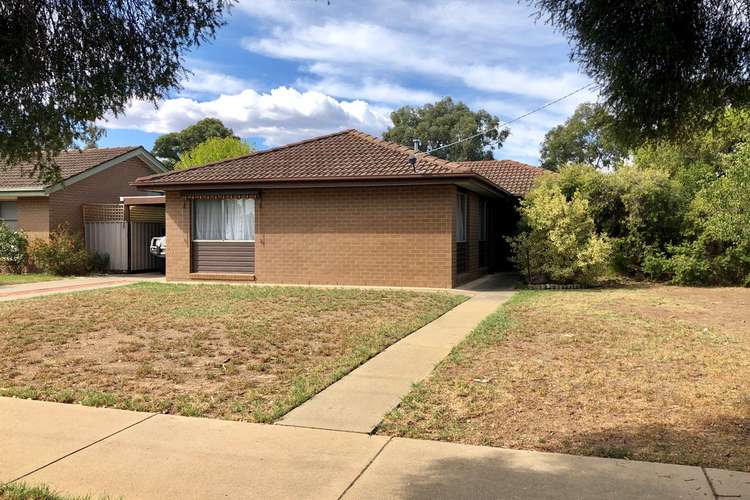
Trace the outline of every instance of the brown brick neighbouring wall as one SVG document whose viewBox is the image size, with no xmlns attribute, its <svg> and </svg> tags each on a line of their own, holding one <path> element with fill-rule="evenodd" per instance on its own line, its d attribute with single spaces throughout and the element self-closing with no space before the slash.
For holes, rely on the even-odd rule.
<svg viewBox="0 0 750 500">
<path fill-rule="evenodd" d="M 137 158 L 132 158 L 78 182 L 50 194 L 49 201 L 50 219 L 49 223 L 50 229 L 55 230 L 61 223 L 68 222 L 72 230 L 83 233 L 82 216 L 82 205 L 86 203 L 118 203 L 120 196 L 142 195 L 147 194 L 132 187 L 129 183 L 139 177 L 154 174 L 143 161 Z"/>
<path fill-rule="evenodd" d="M 256 230 L 256 277 L 258 282 L 444 287 L 451 287 L 453 191 L 451 186 L 276 189 L 263 190 L 257 203 Z M 167 279 L 184 279 L 190 276 L 190 229 L 189 204 L 174 193 L 167 193 Z"/>
<path fill-rule="evenodd" d="M 49 202 L 47 197 L 33 197 L 31 198 L 19 198 L 16 200 L 18 212 L 18 226 L 25 231 L 30 239 L 47 238 L 49 234 Z"/>
</svg>

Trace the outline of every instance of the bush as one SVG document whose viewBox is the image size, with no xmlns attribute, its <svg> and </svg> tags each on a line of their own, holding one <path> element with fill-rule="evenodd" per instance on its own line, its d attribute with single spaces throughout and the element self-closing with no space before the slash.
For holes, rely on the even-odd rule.
<svg viewBox="0 0 750 500">
<path fill-rule="evenodd" d="M 30 258 L 36 268 L 45 272 L 58 275 L 81 275 L 88 274 L 93 271 L 104 271 L 108 264 L 108 257 L 88 252 L 85 247 L 83 240 L 79 234 L 71 232 L 65 224 L 50 234 L 49 240 L 34 240 L 29 247 Z"/>
<path fill-rule="evenodd" d="M 28 262 L 28 240 L 24 232 L 11 230 L 8 226 L 0 221 L 0 270 L 3 269 L 13 273 L 20 273 L 24 271 Z"/>
<path fill-rule="evenodd" d="M 530 192 L 526 199 L 521 202 L 520 212 L 521 216 L 520 226 L 521 230 L 517 236 L 509 238 L 512 252 L 512 260 L 519 268 L 529 283 L 551 282 L 589 285 L 593 284 L 606 275 L 612 252 L 612 246 L 609 238 L 596 232 L 588 201 L 579 193 L 574 194 L 571 200 L 567 200 L 560 187 L 542 184 Z"/>
</svg>

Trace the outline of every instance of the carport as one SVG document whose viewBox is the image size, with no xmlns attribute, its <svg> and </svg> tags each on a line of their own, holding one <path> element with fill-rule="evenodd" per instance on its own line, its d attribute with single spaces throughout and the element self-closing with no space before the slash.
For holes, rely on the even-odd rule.
<svg viewBox="0 0 750 500">
<path fill-rule="evenodd" d="M 165 196 L 122 196 L 119 203 L 105 204 L 83 204 L 84 233 L 86 248 L 91 251 L 109 255 L 110 271 L 128 273 L 133 272 L 164 271 L 164 260 L 149 254 L 149 243 L 151 238 L 165 235 Z"/>
</svg>

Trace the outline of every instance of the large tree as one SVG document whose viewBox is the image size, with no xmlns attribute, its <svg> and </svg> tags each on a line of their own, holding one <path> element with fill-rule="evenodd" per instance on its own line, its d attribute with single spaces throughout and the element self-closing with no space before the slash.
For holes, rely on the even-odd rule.
<svg viewBox="0 0 750 500">
<path fill-rule="evenodd" d="M 648 138 L 678 138 L 684 133 L 711 124 L 716 117 L 721 115 L 727 105 L 747 105 L 750 98 L 750 0 L 527 0 L 538 7 L 540 16 L 566 34 L 572 43 L 571 57 L 597 82 L 609 108 L 617 120 L 617 129 L 621 138 L 634 146 Z"/>
<path fill-rule="evenodd" d="M 437 102 L 420 107 L 404 106 L 391 113 L 392 127 L 383 133 L 384 139 L 413 147 L 415 140 L 419 140 L 419 149 L 433 154 L 441 158 L 456 161 L 492 159 L 491 147 L 500 147 L 510 131 L 506 129 L 499 129 L 499 118 L 484 110 L 472 111 L 462 102 L 454 102 L 449 96 Z M 471 140 L 465 140 L 452 146 L 434 151 L 432 150 L 476 135 Z"/>
<path fill-rule="evenodd" d="M 612 117 L 602 105 L 591 103 L 584 103 L 579 105 L 572 116 L 564 123 L 553 128 L 547 132 L 540 152 L 542 167 L 555 171 L 566 164 L 577 163 L 592 165 L 598 168 L 609 169 L 625 158 L 628 153 L 627 148 L 623 147 L 612 132 Z"/>
<path fill-rule="evenodd" d="M 166 165 L 170 167 L 176 164 L 184 154 L 193 149 L 200 144 L 211 138 L 222 138 L 233 137 L 238 140 L 240 139 L 234 135 L 233 130 L 225 126 L 219 119 L 213 118 L 206 118 L 180 131 L 170 133 L 163 135 L 156 139 L 153 150 L 153 154 L 161 160 Z"/>
<path fill-rule="evenodd" d="M 0 1 L 0 160 L 9 163 L 31 160 L 37 162 L 40 175 L 54 173 L 53 156 L 72 142 L 86 138 L 86 126 L 109 113 L 119 114 L 132 98 L 156 101 L 177 85 L 184 75 L 183 59 L 186 51 L 214 36 L 232 0 L 22 0 Z"/>
<path fill-rule="evenodd" d="M 247 155 L 254 151 L 254 148 L 247 143 L 235 137 L 212 137 L 201 143 L 192 149 L 183 154 L 179 162 L 174 165 L 174 170 L 179 170 L 191 168 L 222 160 L 234 158 Z"/>
</svg>

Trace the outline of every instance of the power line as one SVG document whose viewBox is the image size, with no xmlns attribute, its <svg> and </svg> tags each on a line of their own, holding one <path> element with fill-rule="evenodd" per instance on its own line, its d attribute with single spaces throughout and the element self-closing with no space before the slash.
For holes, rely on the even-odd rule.
<svg viewBox="0 0 750 500">
<path fill-rule="evenodd" d="M 582 91 L 592 86 L 596 85 L 596 83 L 592 82 L 577 89 L 565 95 L 548 102 L 539 107 L 532 110 L 524 114 L 502 123 L 497 126 L 497 129 L 508 125 L 549 107 Z M 428 150 L 427 153 L 431 154 L 436 151 L 450 147 L 472 139 L 485 134 L 487 132 L 480 132 L 451 143 Z"/>
</svg>

